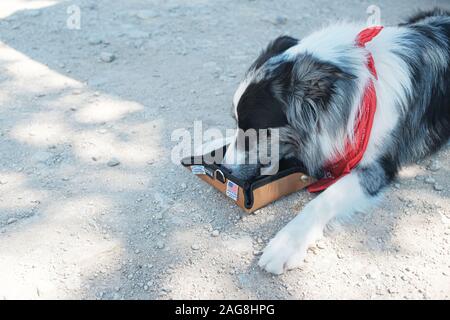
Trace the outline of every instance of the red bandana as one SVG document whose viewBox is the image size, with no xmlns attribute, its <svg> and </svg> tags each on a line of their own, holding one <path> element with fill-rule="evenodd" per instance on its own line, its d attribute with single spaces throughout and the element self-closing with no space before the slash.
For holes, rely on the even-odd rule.
<svg viewBox="0 0 450 320">
<path fill-rule="evenodd" d="M 342 177 L 349 173 L 361 160 L 367 147 L 372 127 L 376 109 L 377 99 L 374 83 L 371 79 L 365 90 L 363 99 L 359 111 L 358 120 L 355 126 L 354 141 L 353 145 L 348 142 L 346 142 L 344 155 L 332 161 L 326 165 L 325 172 L 325 177 L 312 184 L 308 188 L 308 192 L 316 192 L 323 191 Z M 383 27 L 377 26 L 364 29 L 359 33 L 356 41 L 358 46 L 365 48 L 365 44 L 370 41 L 379 34 Z M 377 80 L 378 79 L 373 58 L 369 51 L 368 56 L 367 66 Z"/>
</svg>

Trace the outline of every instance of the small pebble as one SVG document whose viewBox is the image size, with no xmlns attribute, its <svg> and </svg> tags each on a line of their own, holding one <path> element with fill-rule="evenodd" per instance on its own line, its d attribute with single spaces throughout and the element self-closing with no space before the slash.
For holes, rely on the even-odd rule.
<svg viewBox="0 0 450 320">
<path fill-rule="evenodd" d="M 194 244 L 190 247 L 194 250 L 199 250 L 200 248 L 201 247 L 197 244 Z"/>
<path fill-rule="evenodd" d="M 163 249 L 165 246 L 164 242 L 160 241 L 159 240 L 156 244 L 156 248 L 159 249 Z"/>
<path fill-rule="evenodd" d="M 140 19 L 145 20 L 146 20 L 154 18 L 159 17 L 159 14 L 156 12 L 149 10 L 141 10 L 134 15 Z"/>
<path fill-rule="evenodd" d="M 286 24 L 288 19 L 286 17 L 282 16 L 278 16 L 274 17 L 270 17 L 265 19 L 267 21 L 276 26 L 278 26 Z"/>
<path fill-rule="evenodd" d="M 88 43 L 91 45 L 98 45 L 102 43 L 103 41 L 102 39 L 95 37 L 91 37 L 88 39 Z"/>
<path fill-rule="evenodd" d="M 428 164 L 427 170 L 434 172 L 435 172 L 441 169 L 439 162 L 436 160 L 432 160 L 429 165 Z"/>
<path fill-rule="evenodd" d="M 102 52 L 100 56 L 101 61 L 108 63 L 113 62 L 116 58 L 114 54 L 106 52 Z"/>
<path fill-rule="evenodd" d="M 325 245 L 322 241 L 318 241 L 316 244 L 316 247 L 319 249 L 325 249 Z"/>
<path fill-rule="evenodd" d="M 107 165 L 110 167 L 114 167 L 119 165 L 120 163 L 120 161 L 118 159 L 114 158 L 113 158 L 107 162 Z"/>
<path fill-rule="evenodd" d="M 8 226 L 10 224 L 12 224 L 18 221 L 16 218 L 9 218 L 7 221 Z"/>
<path fill-rule="evenodd" d="M 214 237 L 218 237 L 220 233 L 219 230 L 215 230 L 213 231 L 212 231 L 211 235 Z"/>
<path fill-rule="evenodd" d="M 430 184 L 434 184 L 436 182 L 434 178 L 432 177 L 428 177 L 425 179 L 425 183 Z"/>
<path fill-rule="evenodd" d="M 372 275 L 374 274 L 368 273 L 367 272 L 366 277 L 367 279 L 372 280 L 377 279 Z"/>
<path fill-rule="evenodd" d="M 276 25 L 282 25 L 286 24 L 288 19 L 286 17 L 282 16 L 277 16 L 274 21 Z"/>
<path fill-rule="evenodd" d="M 443 186 L 439 185 L 441 184 L 435 183 L 434 186 L 434 190 L 438 191 L 442 191 L 444 190 Z"/>
</svg>

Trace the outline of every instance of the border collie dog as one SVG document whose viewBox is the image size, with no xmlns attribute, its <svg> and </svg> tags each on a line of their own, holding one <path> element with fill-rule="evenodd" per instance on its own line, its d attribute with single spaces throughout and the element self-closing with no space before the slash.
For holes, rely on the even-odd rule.
<svg viewBox="0 0 450 320">
<path fill-rule="evenodd" d="M 362 158 L 352 170 L 338 179 L 316 197 L 269 242 L 259 261 L 259 266 L 271 273 L 278 274 L 301 265 L 308 248 L 321 236 L 326 225 L 334 218 L 366 210 L 375 204 L 381 193 L 395 178 L 400 167 L 417 161 L 431 154 L 447 143 L 450 135 L 450 13 L 437 9 L 427 12 L 422 12 L 401 25 L 385 27 L 362 47 L 355 40 L 365 27 L 351 24 L 342 24 L 323 29 L 301 40 L 283 36 L 271 42 L 251 66 L 233 98 L 234 113 L 239 129 L 278 129 L 280 158 L 295 157 L 304 164 L 309 175 L 319 178 L 323 176 L 326 164 L 339 155 L 345 153 L 345 141 L 353 141 L 356 124 L 360 115 L 361 102 L 364 98 L 368 83 L 372 83 L 376 94 L 376 107 L 372 120 L 370 134 Z M 235 163 L 230 165 L 224 162 L 234 174 L 244 178 L 251 178 L 256 170 L 247 170 L 248 166 Z M 249 151 L 238 147 L 236 143 L 231 143 L 224 160 L 235 158 L 246 158 Z M 369 55 L 376 69 L 376 76 L 368 67 Z"/>
</svg>

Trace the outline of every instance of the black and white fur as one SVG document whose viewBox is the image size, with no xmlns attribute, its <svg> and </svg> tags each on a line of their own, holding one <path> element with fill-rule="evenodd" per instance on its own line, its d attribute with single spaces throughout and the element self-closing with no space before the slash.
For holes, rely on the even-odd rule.
<svg viewBox="0 0 450 320">
<path fill-rule="evenodd" d="M 284 36 L 273 41 L 254 63 L 236 92 L 233 99 L 234 113 L 240 129 L 278 128 L 280 132 L 280 157 L 296 157 L 305 163 L 309 175 L 320 177 L 324 164 L 343 151 L 345 139 L 352 137 L 355 120 L 365 87 L 372 76 L 366 65 L 368 51 L 373 55 L 379 79 L 374 81 L 378 100 L 376 113 L 368 147 L 361 162 L 352 172 L 339 180 L 312 201 L 270 241 L 259 261 L 259 266 L 276 275 L 300 266 L 304 259 L 307 249 L 319 238 L 328 222 L 338 216 L 366 210 L 375 203 L 381 192 L 392 182 L 401 166 L 414 162 L 436 151 L 449 140 L 450 131 L 450 13 L 437 9 L 430 12 L 421 13 L 400 26 L 385 27 L 364 49 L 357 46 L 354 41 L 364 25 L 340 24 L 324 29 L 300 40 Z M 246 157 L 247 150 L 239 150 L 233 142 L 225 157 L 225 162 L 234 173 L 248 179 L 254 170 L 246 171 L 246 166 L 233 164 L 233 159 Z"/>
</svg>

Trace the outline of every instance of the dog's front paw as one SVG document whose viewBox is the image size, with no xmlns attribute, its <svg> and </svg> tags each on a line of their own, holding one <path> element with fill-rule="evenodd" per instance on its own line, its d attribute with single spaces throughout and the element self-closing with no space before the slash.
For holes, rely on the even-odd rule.
<svg viewBox="0 0 450 320">
<path fill-rule="evenodd" d="M 269 243 L 265 249 L 258 263 L 260 267 L 271 273 L 279 275 L 285 271 L 297 268 L 303 263 L 308 247 L 314 243 L 322 234 L 322 230 L 306 224 L 302 225 L 295 222 L 299 221 L 293 221 L 282 229 Z"/>
<path fill-rule="evenodd" d="M 306 254 L 307 246 L 298 241 L 292 231 L 285 227 L 271 240 L 265 249 L 259 261 L 259 266 L 268 272 L 279 275 L 287 270 L 299 267 L 301 265 Z"/>
</svg>

